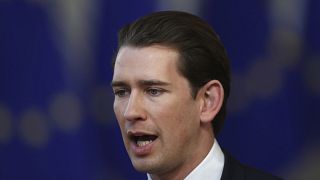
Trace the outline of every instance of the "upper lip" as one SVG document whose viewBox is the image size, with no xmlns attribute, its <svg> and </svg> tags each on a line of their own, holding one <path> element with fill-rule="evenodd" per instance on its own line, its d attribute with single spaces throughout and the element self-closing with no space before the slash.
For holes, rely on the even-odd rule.
<svg viewBox="0 0 320 180">
<path fill-rule="evenodd" d="M 151 135 L 155 135 L 156 137 L 156 134 L 146 131 L 136 130 L 128 130 L 127 133 L 129 136 L 136 136 Z"/>
</svg>

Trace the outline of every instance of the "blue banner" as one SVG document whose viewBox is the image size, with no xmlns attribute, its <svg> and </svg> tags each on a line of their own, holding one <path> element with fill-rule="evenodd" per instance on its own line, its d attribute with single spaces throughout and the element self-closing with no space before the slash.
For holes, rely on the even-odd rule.
<svg viewBox="0 0 320 180">
<path fill-rule="evenodd" d="M 320 110 L 320 20 L 319 16 L 320 2 L 315 0 L 256 1 L 252 0 L 240 1 L 233 0 L 215 1 L 204 0 L 200 1 L 190 0 L 185 2 L 164 0 L 152 1 L 144 0 L 139 2 L 125 0 L 111 1 L 95 0 L 69 1 L 51 1 L 5 0 L 0 2 L 0 180 L 36 179 L 61 180 L 146 179 L 146 175 L 135 171 L 125 150 L 118 125 L 113 112 L 113 96 L 110 84 L 112 73 L 111 61 L 117 46 L 117 32 L 120 27 L 142 16 L 155 11 L 172 9 L 189 11 L 202 17 L 212 25 L 225 45 L 232 65 L 232 83 L 231 96 L 228 103 L 228 114 L 224 129 L 218 137 L 219 143 L 242 162 L 287 179 L 318 179 L 320 175 L 316 170 L 319 166 L 320 148 Z"/>
</svg>

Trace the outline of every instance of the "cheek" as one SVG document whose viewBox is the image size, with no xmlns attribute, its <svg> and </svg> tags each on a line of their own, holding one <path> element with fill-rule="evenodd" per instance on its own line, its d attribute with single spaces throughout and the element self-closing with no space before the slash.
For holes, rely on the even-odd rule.
<svg viewBox="0 0 320 180">
<path fill-rule="evenodd" d="M 117 116 L 122 114 L 124 110 L 125 106 L 125 103 L 123 101 L 119 100 L 114 100 L 113 107 L 114 111 L 116 115 Z"/>
<path fill-rule="evenodd" d="M 123 122 L 123 112 L 124 106 L 120 103 L 117 101 L 115 101 L 113 107 L 116 118 L 121 128 L 122 128 Z"/>
<path fill-rule="evenodd" d="M 125 122 L 123 115 L 123 105 L 119 104 L 121 103 L 114 102 L 114 107 L 113 105 L 115 115 L 116 117 L 116 119 L 120 128 L 120 129 L 122 136 L 123 141 L 125 146 L 127 146 L 128 140 L 124 137 L 126 137 L 126 133 Z"/>
<path fill-rule="evenodd" d="M 186 130 L 188 133 L 190 128 L 196 128 L 193 126 L 196 126 L 198 117 L 198 112 L 196 107 L 194 103 L 194 101 L 188 101 L 176 100 L 165 105 L 157 106 L 154 111 L 156 111 L 157 117 L 158 122 L 157 122 L 160 129 L 170 136 L 184 136 L 182 135 L 186 133 Z"/>
</svg>

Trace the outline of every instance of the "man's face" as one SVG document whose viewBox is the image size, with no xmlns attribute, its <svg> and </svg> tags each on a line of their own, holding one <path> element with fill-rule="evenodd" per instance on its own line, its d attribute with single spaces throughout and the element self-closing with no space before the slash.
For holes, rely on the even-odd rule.
<svg viewBox="0 0 320 180">
<path fill-rule="evenodd" d="M 115 95 L 114 105 L 114 109 L 121 131 L 124 143 L 133 165 L 137 170 L 154 174 L 168 173 L 178 171 L 190 161 L 196 152 L 201 146 L 198 142 L 199 138 L 200 118 L 199 100 L 192 98 L 189 83 L 177 70 L 177 62 L 179 58 L 177 51 L 163 46 L 157 46 L 153 46 L 138 48 L 125 46 L 121 48 L 116 59 L 112 84 Z"/>
</svg>

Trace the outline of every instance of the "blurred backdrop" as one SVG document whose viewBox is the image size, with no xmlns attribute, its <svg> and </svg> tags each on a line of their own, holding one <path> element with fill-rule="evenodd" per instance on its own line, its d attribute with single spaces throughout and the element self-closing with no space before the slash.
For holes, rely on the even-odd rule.
<svg viewBox="0 0 320 180">
<path fill-rule="evenodd" d="M 135 171 L 125 151 L 119 129 L 112 110 L 113 98 L 110 83 L 112 76 L 111 60 L 116 48 L 116 33 L 121 26 L 141 16 L 154 11 L 172 9 L 188 11 L 203 17 L 213 26 L 220 36 L 227 49 L 232 65 L 233 80 L 227 120 L 224 129 L 218 138 L 221 145 L 244 163 L 264 170 L 288 179 L 320 179 L 320 20 L 320 1 L 316 0 L 187 0 L 142 0 L 138 1 L 122 0 L 113 1 L 109 0 L 0 0 L 0 180 L 32 179 L 37 180 L 71 180 L 146 179 L 145 175 Z"/>
</svg>

